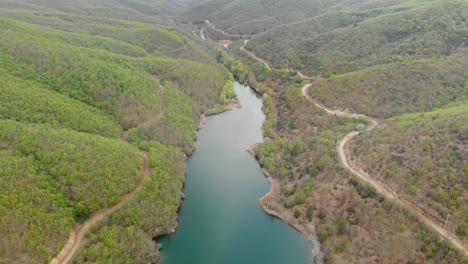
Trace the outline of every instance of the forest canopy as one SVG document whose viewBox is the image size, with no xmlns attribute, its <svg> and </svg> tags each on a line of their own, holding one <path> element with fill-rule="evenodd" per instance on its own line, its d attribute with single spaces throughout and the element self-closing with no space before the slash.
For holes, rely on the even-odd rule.
<svg viewBox="0 0 468 264">
<path fill-rule="evenodd" d="M 91 256 L 94 249 L 93 243 L 99 244 L 104 239 L 127 239 L 122 246 L 111 252 L 116 258 L 135 259 L 139 255 L 144 263 L 158 256 L 157 248 L 151 241 L 152 237 L 163 233 L 171 227 L 181 200 L 181 191 L 185 170 L 185 154 L 193 151 L 199 115 L 212 109 L 224 108 L 234 98 L 225 92 L 226 86 L 232 86 L 232 76 L 210 56 L 208 49 L 198 44 L 166 22 L 159 25 L 108 18 L 110 13 L 97 15 L 101 1 L 89 5 L 82 1 L 69 5 L 48 1 L 39 3 L 24 1 L 2 1 L 0 11 L 0 210 L 2 224 L 0 228 L 0 263 L 46 263 L 58 254 L 67 240 L 71 230 L 99 210 L 117 204 L 124 196 L 133 191 L 144 175 L 145 150 L 150 152 L 150 171 L 134 201 L 144 201 L 144 205 L 131 201 L 134 222 L 115 221 L 112 225 L 101 225 L 93 232 L 99 236 L 90 238 L 90 244 L 84 248 L 84 255 Z M 151 205 L 152 214 L 158 221 L 146 214 L 147 205 Z M 129 243 L 142 246 L 141 251 L 128 247 Z M 145 20 L 152 17 L 150 13 L 134 20 Z M 114 9 L 123 18 L 124 10 Z M 131 17 L 137 18 L 136 13 L 129 13 Z"/>
</svg>

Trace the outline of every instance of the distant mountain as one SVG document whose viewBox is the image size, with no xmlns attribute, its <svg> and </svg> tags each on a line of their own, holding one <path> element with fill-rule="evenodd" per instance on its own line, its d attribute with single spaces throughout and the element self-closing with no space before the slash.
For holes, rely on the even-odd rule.
<svg viewBox="0 0 468 264">
<path fill-rule="evenodd" d="M 411 59 L 429 58 L 433 56 L 447 56 L 467 46 L 468 40 L 468 33 L 466 25 L 468 18 L 468 2 L 459 0 L 438 0 L 434 1 L 413 1 L 388 7 L 370 8 L 357 10 L 357 7 L 325 13 L 310 19 L 304 20 L 293 25 L 285 25 L 256 36 L 247 46 L 261 57 L 268 59 L 272 64 L 278 67 L 292 67 L 324 74 L 337 74 L 356 70 L 379 64 L 386 64 Z"/>
<path fill-rule="evenodd" d="M 208 0 L 160 0 L 156 1 L 148 0 L 78 0 L 74 1 L 70 0 L 24 0 L 20 1 L 10 0 L 5 0 L 0 2 L 0 7 L 7 8 L 46 10 L 56 10 L 69 13 L 89 15 L 105 16 L 109 17 L 147 22 L 160 22 L 169 19 L 178 14 L 183 12 L 191 7 L 205 3 Z"/>
<path fill-rule="evenodd" d="M 372 1 L 366 0 L 332 0 L 328 1 L 318 0 L 291 0 L 287 1 L 281 0 L 212 0 L 204 4 L 195 7 L 185 12 L 178 17 L 179 20 L 189 22 L 200 19 L 204 19 L 209 20 L 218 27 L 230 33 L 237 33 L 246 34 L 263 32 L 277 26 L 300 21 L 320 15 L 327 12 L 353 9 L 357 11 L 361 9 L 369 9 L 378 6 L 386 6 L 404 2 L 403 0 L 391 0 L 393 1 L 381 0 Z"/>
<path fill-rule="evenodd" d="M 291 68 L 303 71 L 313 75 L 321 75 L 322 79 L 310 91 L 316 97 L 329 106 L 360 112 L 377 117 L 387 117 L 408 112 L 427 111 L 454 101 L 467 100 L 468 95 L 464 89 L 468 64 L 468 32 L 466 24 L 468 20 L 468 2 L 463 0 L 372 1 L 368 0 L 342 1 L 305 1 L 299 0 L 287 1 L 238 1 L 214 0 L 194 8 L 181 15 L 189 19 L 208 19 L 217 27 L 229 33 L 255 33 L 245 47 L 267 61 L 273 68 Z M 267 31 L 256 33 L 258 21 L 265 21 L 262 25 Z M 213 38 L 222 37 L 218 32 Z"/>
</svg>

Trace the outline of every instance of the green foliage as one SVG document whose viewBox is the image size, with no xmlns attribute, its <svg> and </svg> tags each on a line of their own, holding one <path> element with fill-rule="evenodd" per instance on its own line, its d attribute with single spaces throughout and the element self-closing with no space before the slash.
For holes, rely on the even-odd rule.
<svg viewBox="0 0 468 264">
<path fill-rule="evenodd" d="M 389 119 L 370 133 L 363 133 L 353 141 L 355 155 L 364 163 L 366 171 L 378 176 L 383 171 L 386 180 L 398 186 L 409 186 L 399 190 L 422 198 L 420 202 L 435 209 L 442 218 L 449 213 L 457 225 L 464 225 L 466 217 L 466 210 L 460 210 L 467 206 L 462 194 L 466 191 L 465 179 L 467 174 L 464 170 L 466 162 L 467 151 L 464 143 L 467 139 L 467 121 L 468 111 L 466 107 L 466 100 L 434 111 L 417 114 L 408 114 Z M 379 155 L 373 155 L 371 149 L 378 150 Z"/>
<path fill-rule="evenodd" d="M 332 119 L 327 119 L 327 113 L 317 108 L 312 104 L 303 98 L 298 85 L 292 84 L 284 91 L 280 93 L 276 101 L 279 109 L 276 114 L 274 110 L 266 117 L 276 120 L 275 131 L 268 133 L 277 135 L 271 139 L 266 139 L 264 143 L 257 147 L 256 155 L 260 162 L 272 175 L 287 178 L 296 179 L 304 177 L 309 173 L 304 170 L 296 169 L 302 164 L 309 161 L 307 154 L 312 148 L 316 154 L 313 163 L 315 174 L 328 170 L 335 170 L 334 165 L 334 146 L 336 142 L 336 138 L 342 136 L 344 132 L 352 130 L 359 121 L 355 119 L 349 120 L 339 117 L 335 117 Z M 315 127 L 306 132 L 302 129 L 305 127 Z M 301 203 L 303 195 L 299 195 L 297 203 Z M 335 125 L 334 131 L 328 130 L 331 125 Z M 315 115 L 315 118 L 310 118 L 310 114 Z"/>
<path fill-rule="evenodd" d="M 29 29 L 26 24 L 3 19 L 3 24 L 0 45 L 1 50 L 18 59 L 20 63 L 33 65 L 34 69 L 32 76 L 27 76 L 48 88 L 100 109 L 105 112 L 116 116 L 123 128 L 128 129 L 156 114 L 159 90 L 159 82 L 147 73 L 130 67 L 129 62 L 126 57 L 120 57 L 106 51 L 84 48 L 71 45 L 40 35 L 47 31 L 45 27 L 40 31 L 33 28 Z M 10 71 L 17 75 L 21 75 L 21 71 L 17 71 L 12 64 Z M 19 29 L 15 29 L 17 25 L 21 25 Z"/>
<path fill-rule="evenodd" d="M 0 250 L 1 256 L 14 263 L 20 263 L 24 261 L 46 262 L 60 250 L 76 220 L 80 221 L 99 209 L 115 204 L 123 193 L 130 191 L 139 175 L 139 168 L 142 161 L 137 149 L 115 140 L 67 130 L 56 130 L 44 125 L 25 125 L 12 121 L 0 121 L 0 170 L 1 200 L 0 211 L 2 215 L 2 227 L 0 233 L 9 243 L 1 243 Z M 19 258 L 17 252 L 22 252 Z"/>
<path fill-rule="evenodd" d="M 363 70 L 347 74 L 338 75 L 327 79 L 322 79 L 313 85 L 309 92 L 314 98 L 333 108 L 346 108 L 358 113 L 363 113 L 370 116 L 387 117 L 410 112 L 428 111 L 448 104 L 455 101 L 462 101 L 468 99 L 468 92 L 466 88 L 468 81 L 466 71 L 468 54 L 466 48 L 460 52 L 447 57 L 442 57 L 436 60 L 430 60 L 410 61 L 402 63 L 395 63 L 367 68 Z"/>
<path fill-rule="evenodd" d="M 146 263 L 147 261 L 156 262 L 158 255 L 154 242 L 139 229 L 132 227 L 125 228 L 120 226 L 111 225 L 102 227 L 91 234 L 86 246 L 86 248 L 83 252 L 81 258 L 75 261 L 75 263 Z"/>
<path fill-rule="evenodd" d="M 144 141 L 158 140 L 167 144 L 179 147 L 188 153 L 194 150 L 193 141 L 195 137 L 195 133 L 196 123 L 195 119 L 197 116 L 194 111 L 190 97 L 179 90 L 177 85 L 166 81 L 164 84 L 162 99 L 161 114 L 160 118 L 156 118 L 145 124 L 129 131 L 127 138 L 128 141 L 138 145 L 145 144 Z M 143 148 L 149 150 L 148 146 Z"/>
<path fill-rule="evenodd" d="M 208 19 L 218 27 L 223 29 L 230 33 L 239 33 L 244 34 L 259 33 L 272 28 L 281 26 L 289 23 L 294 24 L 298 21 L 315 16 L 324 12 L 329 8 L 338 8 L 345 3 L 333 1 L 313 0 L 296 0 L 292 1 L 272 0 L 268 1 L 256 0 L 242 0 L 238 1 L 226 0 L 213 0 L 197 6 L 180 15 L 178 19 L 182 21 L 192 22 L 201 19 Z M 364 1 L 352 1 L 352 3 Z"/>
<path fill-rule="evenodd" d="M 313 207 L 309 206 L 307 207 L 306 216 L 309 221 L 313 220 L 312 219 L 313 211 L 314 210 Z"/>
<path fill-rule="evenodd" d="M 47 123 L 57 127 L 69 128 L 78 131 L 86 132 L 111 137 L 119 137 L 121 130 L 118 125 L 108 116 L 94 108 L 52 91 L 44 89 L 40 85 L 14 77 L 0 70 L 0 102 L 0 119 L 13 119 L 21 122 L 30 123 Z M 14 64 L 14 61 L 6 55 L 4 56 L 0 55 L 1 65 Z"/>
<path fill-rule="evenodd" d="M 327 230 L 323 230 L 319 233 L 319 237 L 321 241 L 323 241 L 327 240 L 329 236 L 329 232 Z"/>
<path fill-rule="evenodd" d="M 93 16 L 100 20 L 104 17 L 117 18 L 144 22 L 148 23 L 167 24 L 166 20 L 172 17 L 195 5 L 203 3 L 205 0 L 161 0 L 157 1 L 145 0 L 126 1 L 112 0 L 102 0 L 66 1 L 43 1 L 39 2 L 32 0 L 3 0 L 0 7 L 19 9 L 42 10 L 50 10 L 55 12 L 62 11 L 68 13 Z"/>
<path fill-rule="evenodd" d="M 329 114 L 317 108 L 301 95 L 301 82 L 288 73 L 279 71 L 264 72 L 256 61 L 249 65 L 249 75 L 255 74 L 256 87 L 268 93 L 264 98 L 267 119 L 264 128 L 265 142 L 256 148 L 256 156 L 264 168 L 274 177 L 279 177 L 281 184 L 281 205 L 294 216 L 296 209 L 306 213 L 306 219 L 314 222 L 327 261 L 332 262 L 336 256 L 345 261 L 364 261 L 370 259 L 377 261 L 412 262 L 426 262 L 429 256 L 438 262 L 449 263 L 463 263 L 464 256 L 446 243 L 439 245 L 438 236 L 421 223 L 412 215 L 398 205 L 386 200 L 372 187 L 349 175 L 340 165 L 335 152 L 337 141 L 347 133 L 357 129 L 359 123 L 368 124 L 366 120 L 345 118 Z M 386 177 L 392 177 L 401 171 L 398 156 L 389 169 L 379 168 Z M 385 156 L 386 152 L 370 143 L 364 143 L 368 156 Z M 366 95 L 366 91 L 356 90 L 353 94 L 356 105 Z M 426 141 L 425 155 L 437 150 L 430 141 Z M 385 126 L 380 124 L 376 130 L 367 131 L 361 130 L 361 137 L 373 134 Z M 409 145 L 409 140 L 418 139 L 417 134 L 404 134 L 408 141 L 403 144 Z M 449 77 L 460 81 L 460 70 Z M 438 98 L 444 98 L 445 89 L 438 87 L 441 91 Z M 417 165 L 412 173 L 420 175 L 420 170 Z M 359 152 L 356 146 L 351 146 L 354 155 Z M 385 138 L 379 136 L 375 142 L 382 143 Z M 406 232 L 399 232 L 402 225 L 407 227 Z M 312 98 L 316 98 L 317 92 L 311 91 Z M 423 145 L 419 145 L 418 151 L 424 152 Z M 413 185 L 420 188 L 419 184 L 411 182 L 408 186 Z M 429 140 L 438 133 L 424 138 Z M 433 252 L 428 254 L 428 249 L 434 247 Z M 375 77 L 372 82 L 381 84 Z M 430 159 L 426 158 L 425 163 L 431 164 Z M 338 86 L 327 89 L 342 89 Z M 349 107 L 343 103 L 342 109 Z M 376 166 L 382 163 L 372 162 Z M 440 197 L 449 197 L 448 193 Z M 443 67 L 450 67 L 448 62 Z M 321 79 L 318 83 L 328 80 Z M 348 82 L 354 81 L 349 77 Z M 301 204 L 303 194 L 305 198 Z M 396 144 L 387 144 L 391 147 Z M 413 124 L 411 120 L 407 125 Z M 440 136 L 441 140 L 446 137 Z"/>
<path fill-rule="evenodd" d="M 223 87 L 223 88 L 220 95 L 219 102 L 222 105 L 227 105 L 229 102 L 237 97 L 236 93 L 234 91 L 234 86 L 233 81 L 228 81 Z"/>
<path fill-rule="evenodd" d="M 277 27 L 255 37 L 246 47 L 250 50 L 254 50 L 260 57 L 268 59 L 273 65 L 283 68 L 290 66 L 299 69 L 303 69 L 326 76 L 354 71 L 374 65 L 391 63 L 405 60 L 426 59 L 443 55 L 447 56 L 462 47 L 466 36 L 466 26 L 463 21 L 467 19 L 468 4 L 464 0 L 400 1 L 374 1 L 363 0 L 349 2 L 312 15 L 309 19 L 298 18 L 298 22 Z M 402 2 L 414 2 L 410 5 L 402 6 Z M 290 5 L 298 4 L 301 0 L 295 0 Z M 330 1 L 330 5 L 336 4 Z"/>
<path fill-rule="evenodd" d="M 465 1 L 458 0 L 406 1 L 368 1 L 364 0 L 341 3 L 337 6 L 330 2 L 329 7 L 318 13 L 309 12 L 310 18 L 305 18 L 297 15 L 296 22 L 275 27 L 253 37 L 246 47 L 262 58 L 266 59 L 276 68 L 291 68 L 308 71 L 312 74 L 321 74 L 323 78 L 309 90 L 312 97 L 332 108 L 345 109 L 355 112 L 378 117 L 389 117 L 408 112 L 428 111 L 455 101 L 467 100 L 466 84 L 467 52 L 464 45 L 467 34 L 466 25 L 468 5 Z M 309 6 L 298 0 L 287 3 L 293 8 L 300 5 L 305 11 Z M 261 21 L 263 13 L 256 20 Z M 265 23 L 266 28 L 271 27 Z"/>
<path fill-rule="evenodd" d="M 405 232 L 407 230 L 407 226 L 403 224 L 401 224 L 400 227 L 400 232 Z"/>
<path fill-rule="evenodd" d="M 294 212 L 294 216 L 295 218 L 299 218 L 299 217 L 302 213 L 302 211 L 298 208 L 296 208 Z"/>
<path fill-rule="evenodd" d="M 1 219 L 0 232 L 2 239 L 0 246 L 0 263 L 22 263 L 27 262 L 44 263 L 60 250 L 68 236 L 70 230 L 75 222 L 73 218 L 73 210 L 68 206 L 66 197 L 57 188 L 50 176 L 40 170 L 39 163 L 32 158 L 19 155 L 10 150 L 3 150 L 7 143 L 0 138 L 0 211 Z"/>
<path fill-rule="evenodd" d="M 66 130 L 55 130 L 48 126 L 42 125 L 25 125 L 12 121 L 0 121 L 0 140 L 15 150 L 16 155 L 33 158 L 37 162 L 39 170 L 49 177 L 47 184 L 59 189 L 62 194 L 69 199 L 68 205 L 72 207 L 76 218 L 81 219 L 86 218 L 91 213 L 101 208 L 105 208 L 118 202 L 121 195 L 132 190 L 135 182 L 139 177 L 142 160 L 140 155 L 135 147 L 117 140 Z"/>
<path fill-rule="evenodd" d="M 153 237 L 169 233 L 172 229 L 176 216 L 176 212 L 183 196 L 182 189 L 186 168 L 184 155 L 180 150 L 174 147 L 166 146 L 153 140 L 149 153 L 151 170 L 150 174 L 143 182 L 142 188 L 131 201 L 128 202 L 122 209 L 111 216 L 111 222 L 115 224 L 128 227 L 133 226 L 144 231 L 147 234 Z"/>
<path fill-rule="evenodd" d="M 136 182 L 141 176 L 142 155 L 136 147 L 122 141 L 126 140 L 150 151 L 152 170 L 140 189 L 121 213 L 131 213 L 130 222 L 123 222 L 116 212 L 111 221 L 117 224 L 92 230 L 79 257 L 79 262 L 154 262 L 158 253 L 151 240 L 153 235 L 166 233 L 172 226 L 182 195 L 181 191 L 185 169 L 185 153 L 192 152 L 198 115 L 205 110 L 211 108 L 234 98 L 232 91 L 232 77 L 207 54 L 206 50 L 173 28 L 105 18 L 90 15 L 138 17 L 132 9 L 120 9 L 115 6 L 101 8 L 104 1 L 86 1 L 59 3 L 23 0 L 1 2 L 0 11 L 0 186 L 1 237 L 0 262 L 15 263 L 46 263 L 61 250 L 73 225 L 86 219 L 91 213 L 117 203 L 123 195 L 133 190 Z M 139 19 L 153 22 L 158 20 L 142 14 Z M 152 8 L 159 5 L 147 2 Z"/>
<path fill-rule="evenodd" d="M 144 58 L 138 59 L 114 54 L 104 50 L 87 48 L 72 45 L 50 37 L 49 29 L 3 18 L 2 36 L 3 41 L 0 49 L 19 60 L 7 69 L 12 75 L 21 76 L 23 72 L 17 65 L 31 64 L 34 68 L 29 73 L 28 79 L 32 79 L 48 88 L 95 107 L 108 114 L 114 115 L 124 129 L 128 129 L 148 121 L 158 113 L 159 105 L 160 86 L 158 80 L 150 75 L 163 75 L 165 79 L 178 83 L 182 90 L 192 98 L 197 107 L 203 106 L 210 107 L 218 102 L 219 89 L 225 82 L 227 75 L 224 70 L 210 63 L 203 63 L 186 60 L 177 60 L 169 58 Z M 60 31 L 54 34 L 62 34 Z"/>
<path fill-rule="evenodd" d="M 229 69 L 239 82 L 244 83 L 247 81 L 248 74 L 249 70 L 248 69 L 241 61 L 236 59 L 232 56 L 231 56 L 223 50 L 219 50 L 221 51 L 218 51 L 218 59 L 217 57 L 218 62 L 222 64 L 227 68 Z M 252 78 L 254 77 L 249 77 Z"/>
<path fill-rule="evenodd" d="M 108 225 L 99 226 L 96 231 L 91 237 L 89 244 L 84 251 L 79 254 L 77 263 L 92 263 L 112 259 L 118 260 L 123 259 L 129 259 L 133 262 L 155 261 L 159 255 L 155 249 L 154 243 L 150 238 L 170 233 L 176 221 L 176 212 L 183 197 L 182 188 L 186 169 L 185 158 L 180 149 L 164 145 L 156 141 L 146 142 L 149 151 L 150 174 L 144 180 L 140 191 L 118 211 L 111 215 Z"/>
<path fill-rule="evenodd" d="M 281 188 L 281 194 L 285 196 L 289 196 L 293 194 L 295 191 L 295 189 L 287 186 L 288 185 L 283 185 Z"/>
<path fill-rule="evenodd" d="M 413 195 L 417 195 L 419 192 L 419 190 L 416 186 L 412 185 L 408 187 L 408 192 Z"/>
<path fill-rule="evenodd" d="M 456 231 L 457 234 L 463 237 L 466 237 L 468 234 L 468 225 L 466 224 L 463 224 L 459 225 L 459 226 Z"/>
<path fill-rule="evenodd" d="M 298 191 L 296 195 L 294 199 L 295 199 L 295 203 L 296 205 L 299 204 L 303 204 L 305 202 L 306 194 L 302 191 Z"/>
<path fill-rule="evenodd" d="M 355 176 L 351 177 L 349 181 L 351 185 L 355 187 L 357 192 L 358 192 L 363 199 L 370 198 L 375 198 L 377 193 L 374 187 L 366 183 L 359 181 Z"/>
<path fill-rule="evenodd" d="M 196 112 L 203 112 L 208 108 L 218 105 L 219 101 L 220 90 L 230 78 L 230 74 L 222 67 L 194 61 L 184 60 L 176 60 L 169 58 L 162 58 L 158 59 L 140 59 L 133 62 L 135 66 L 143 69 L 153 75 L 161 75 L 163 81 L 170 81 L 179 85 L 180 90 L 187 94 L 192 100 Z"/>
</svg>

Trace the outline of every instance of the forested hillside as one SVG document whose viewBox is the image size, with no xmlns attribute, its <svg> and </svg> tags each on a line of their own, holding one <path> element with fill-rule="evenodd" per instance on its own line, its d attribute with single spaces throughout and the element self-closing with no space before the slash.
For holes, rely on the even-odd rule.
<svg viewBox="0 0 468 264">
<path fill-rule="evenodd" d="M 0 8 L 0 263 L 48 263 L 62 250 L 72 230 L 77 231 L 85 220 L 122 201 L 126 202 L 88 232 L 73 259 L 74 263 L 149 263 L 157 261 L 160 253 L 152 238 L 173 231 L 183 192 L 186 155 L 192 153 L 200 116 L 225 111 L 236 98 L 233 88 L 233 76 L 263 94 L 266 119 L 263 127 L 265 140 L 254 152 L 260 163 L 281 185 L 278 199 L 267 199 L 263 205 L 282 214 L 288 222 L 303 225 L 314 224 L 327 263 L 466 263 L 468 257 L 432 229 L 414 212 L 405 209 L 398 201 L 387 199 L 374 188 L 355 177 L 340 163 L 336 151 L 339 140 L 352 131 L 360 132 L 345 148 L 356 166 L 387 185 L 399 195 L 427 210 L 440 222 L 450 215 L 447 226 L 465 245 L 467 240 L 468 112 L 468 0 L 204 0 L 78 0 L 1 0 Z M 222 36 L 199 21 L 208 20 L 227 33 L 252 35 L 245 48 L 269 64 L 273 71 L 238 48 L 244 43 L 239 40 L 226 49 L 218 51 L 218 56 L 198 38 L 198 30 L 186 35 L 176 23 L 194 23 L 205 28 L 208 38 L 217 39 Z M 371 122 L 365 117 L 351 118 L 330 114 L 313 104 L 312 100 L 332 109 L 368 115 L 378 121 L 374 130 L 365 130 Z M 311 99 L 307 100 L 300 89 L 307 83 L 295 71 L 316 76 L 307 92 Z"/>
<path fill-rule="evenodd" d="M 463 0 L 432 0 L 430 1 L 320 1 L 316 3 L 296 1 L 288 1 L 283 11 L 273 3 L 267 10 L 274 10 L 278 16 L 286 14 L 292 9 L 302 6 L 302 10 L 308 10 L 309 4 L 315 8 L 320 9 L 321 5 L 330 5 L 317 13 L 309 12 L 310 17 L 306 18 L 300 15 L 295 16 L 296 21 L 292 23 L 284 22 L 277 26 L 265 25 L 266 32 L 255 32 L 245 48 L 263 59 L 273 67 L 295 69 L 313 75 L 322 76 L 309 91 L 310 95 L 328 107 L 384 118 L 410 112 L 429 111 L 437 107 L 442 107 L 453 101 L 465 101 L 468 96 L 466 91 L 468 60 L 467 46 L 468 40 L 468 33 L 466 25 L 468 10 L 468 2 Z M 212 13 L 207 6 L 211 5 L 216 6 L 217 1 L 213 1 L 187 12 L 188 17 L 197 16 L 213 20 L 216 26 L 230 32 L 236 32 L 224 24 L 236 25 L 241 22 L 232 22 L 229 15 L 222 13 L 227 19 L 221 22 L 214 18 L 226 9 L 237 8 L 243 9 L 261 3 L 232 1 Z M 237 11 L 247 16 L 251 15 L 259 21 L 270 16 L 267 11 L 258 12 L 253 16 L 252 12 Z M 206 14 L 196 12 L 204 5 Z M 218 32 L 213 32 L 213 38 L 222 37 Z M 249 24 L 250 19 L 242 18 L 243 23 Z"/>
<path fill-rule="evenodd" d="M 225 108 L 236 97 L 232 92 L 232 76 L 201 47 L 172 27 L 105 18 L 109 13 L 100 13 L 101 4 L 82 1 L 2 1 L 0 12 L 0 212 L 0 263 L 47 263 L 60 252 L 73 228 L 101 209 L 115 205 L 138 185 L 144 175 L 145 153 L 149 153 L 150 173 L 143 181 L 142 187 L 121 211 L 110 217 L 109 223 L 100 225 L 82 248 L 85 256 L 91 256 L 96 243 L 115 258 L 151 262 L 158 257 L 157 249 L 151 238 L 171 231 L 182 196 L 181 192 L 185 170 L 185 154 L 192 152 L 199 114 Z M 130 5 L 137 10 L 146 8 L 128 2 L 123 0 L 122 5 Z M 123 244 L 117 249 L 108 243 L 111 239 Z M 185 2 L 172 3 L 168 1 L 164 3 L 174 7 Z M 107 10 L 133 15 L 117 8 Z M 131 213 L 131 219 L 125 215 L 127 211 Z M 112 1 L 101 1 L 108 6 Z M 147 16 L 154 15 L 149 9 Z M 98 254 L 108 260 L 109 256 Z"/>
<path fill-rule="evenodd" d="M 379 131 L 367 132 L 363 131 L 369 121 L 364 118 L 349 118 L 332 115 L 316 107 L 301 94 L 301 86 L 305 83 L 294 73 L 278 70 L 269 71 L 259 62 L 250 58 L 247 54 L 231 51 L 244 59 L 244 63 L 222 52 L 218 58 L 239 77 L 264 95 L 264 108 L 267 118 L 263 126 L 265 142 L 257 147 L 255 154 L 262 165 L 281 186 L 280 197 L 268 199 L 262 202 L 267 208 L 278 212 L 289 224 L 307 225 L 312 222 L 316 227 L 316 233 L 322 245 L 326 263 L 465 263 L 465 258 L 463 253 L 454 248 L 418 218 L 414 212 L 405 210 L 399 203 L 393 200 L 388 200 L 371 186 L 354 177 L 340 165 L 335 152 L 337 141 L 350 131 L 360 131 L 364 138 L 353 148 L 359 156 L 359 162 L 372 158 L 371 164 L 375 167 L 382 163 L 374 163 L 384 147 L 393 149 L 393 143 L 403 139 L 411 141 L 418 132 L 412 132 L 407 139 L 404 132 L 389 137 L 395 139 L 373 151 L 374 143 L 386 142 L 384 137 L 370 137 Z M 465 159 L 461 142 L 456 138 L 462 131 L 452 137 L 458 146 L 455 157 L 460 157 L 453 169 L 458 172 L 451 178 L 454 182 L 445 181 L 445 185 L 433 189 L 446 191 L 456 184 L 461 189 L 464 181 L 459 175 L 460 161 Z M 458 200 L 460 192 L 453 193 L 455 199 L 450 202 L 451 192 L 444 197 L 447 203 L 454 203 L 451 212 L 457 213 L 457 219 L 463 219 L 464 215 L 462 201 Z M 466 112 L 461 103 L 450 109 L 459 120 L 453 122 L 461 129 L 459 121 L 466 120 Z M 389 177 L 413 184 L 411 179 L 396 175 L 392 172 Z M 408 150 L 406 155 L 412 162 L 420 156 L 415 156 Z M 414 131 L 427 131 L 427 127 L 422 127 Z M 442 163 L 444 158 L 434 153 L 438 158 Z M 384 129 L 389 134 L 396 131 Z M 434 133 L 446 131 L 440 128 Z M 463 226 L 458 233 L 463 234 Z M 408 164 L 403 157 L 402 163 Z M 412 128 L 406 127 L 405 132 Z M 421 186 L 420 197 L 423 191 Z M 431 116 L 424 115 L 433 120 Z"/>
<path fill-rule="evenodd" d="M 405 113 L 431 110 L 448 104 L 455 101 L 466 101 L 468 94 L 466 87 L 468 80 L 467 70 L 468 64 L 468 47 L 455 54 L 445 57 L 421 60 L 408 61 L 370 67 L 356 72 L 336 75 L 318 80 L 309 91 L 310 95 L 331 107 L 339 109 L 346 109 L 351 112 L 362 113 L 374 117 L 385 118 Z"/>
<path fill-rule="evenodd" d="M 146 0 L 97 0 L 93 1 L 83 0 L 74 1 L 44 0 L 39 1 L 31 0 L 23 0 L 19 1 L 9 0 L 3 0 L 0 3 L 0 8 L 37 10 L 48 11 L 57 11 L 75 14 L 114 18 L 153 23 L 169 23 L 168 19 L 180 13 L 189 8 L 206 2 L 208 0 L 160 0 L 156 1 Z"/>
<path fill-rule="evenodd" d="M 277 70 L 271 71 L 248 54 L 239 50 L 241 40 L 232 45 L 227 51 L 241 60 L 222 52 L 218 57 L 236 76 L 267 96 L 264 105 L 267 119 L 264 125 L 265 143 L 257 147 L 256 156 L 262 165 L 281 185 L 280 199 L 270 199 L 264 202 L 267 207 L 278 212 L 287 222 L 302 225 L 314 223 L 328 263 L 465 263 L 467 257 L 444 241 L 410 210 L 378 193 L 375 188 L 352 176 L 350 172 L 342 167 L 337 156 L 337 143 L 349 131 L 360 131 L 359 135 L 347 147 L 351 163 L 385 184 L 401 198 L 418 205 L 434 217 L 439 225 L 451 215 L 446 227 L 462 241 L 466 241 L 466 181 L 467 145 L 466 138 L 468 118 L 467 107 L 467 29 L 466 25 L 468 2 L 464 1 L 343 1 L 339 8 L 324 9 L 312 17 L 278 26 L 267 26 L 266 32 L 253 35 L 245 48 Z M 364 131 L 369 121 L 363 118 L 351 119 L 326 113 L 304 98 L 300 90 L 304 83 L 294 70 L 318 76 L 306 91 L 312 99 L 329 108 L 376 117 L 380 123 L 374 130 Z M 203 19 L 210 19 L 215 26 L 230 33 L 241 33 L 206 15 Z M 229 8 L 236 6 L 240 1 L 230 1 Z M 217 31 L 212 38 L 218 38 L 221 34 Z M 288 1 L 292 5 L 300 1 Z"/>
<path fill-rule="evenodd" d="M 467 160 L 468 154 L 468 106 L 468 101 L 465 101 L 429 112 L 409 114 L 389 119 L 375 130 L 357 137 L 350 147 L 359 165 L 364 166 L 365 169 L 406 195 L 411 199 L 431 210 L 442 219 L 449 214 L 451 219 L 449 226 L 460 236 L 465 238 L 468 234 L 468 226 L 466 221 L 468 212 L 466 209 L 468 205 L 466 199 L 468 168 Z"/>
<path fill-rule="evenodd" d="M 194 20 L 205 19 L 210 21 L 220 28 L 230 33 L 249 34 L 257 34 L 285 24 L 294 24 L 305 19 L 314 17 L 330 10 L 340 10 L 352 5 L 357 5 L 363 3 L 361 8 L 378 4 L 383 5 L 387 5 L 386 1 L 379 1 L 357 0 L 352 1 L 344 0 L 333 0 L 329 1 L 315 0 L 295 0 L 291 1 L 275 0 L 234 0 L 212 0 L 192 8 L 177 17 L 179 21 L 193 22 Z M 403 2 L 398 0 L 390 2 Z"/>
<path fill-rule="evenodd" d="M 467 55 L 459 51 L 466 46 L 468 35 L 466 28 L 466 22 L 468 18 L 468 3 L 463 0 L 435 0 L 431 1 L 408 1 L 390 6 L 363 8 L 344 8 L 338 11 L 325 12 L 311 19 L 304 20 L 297 24 L 283 26 L 255 36 L 246 47 L 278 67 L 291 67 L 327 76 L 354 71 L 377 65 L 391 65 L 395 63 L 438 57 L 447 57 L 453 54 Z"/>
</svg>

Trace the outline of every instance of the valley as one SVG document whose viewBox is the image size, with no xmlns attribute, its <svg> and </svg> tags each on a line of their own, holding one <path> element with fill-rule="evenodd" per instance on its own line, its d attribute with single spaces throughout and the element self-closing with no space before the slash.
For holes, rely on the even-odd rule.
<svg viewBox="0 0 468 264">
<path fill-rule="evenodd" d="M 181 0 L 18 1 L 0 0 L 0 198 L 0 263 L 448 263 L 467 263 L 468 113 L 468 41 L 467 26 L 468 2 L 464 0 L 290 0 Z M 269 187 L 261 172 L 269 178 Z"/>
</svg>

